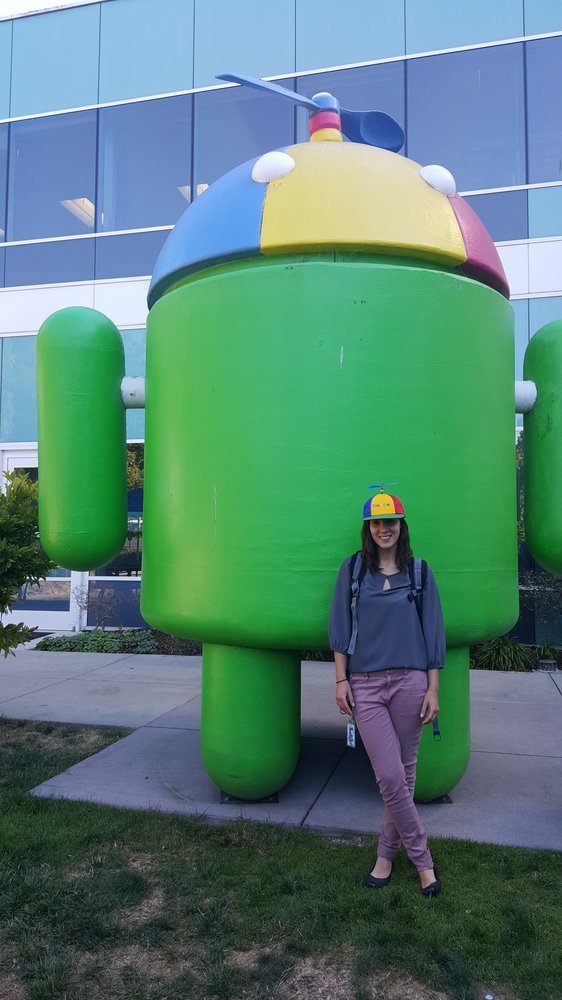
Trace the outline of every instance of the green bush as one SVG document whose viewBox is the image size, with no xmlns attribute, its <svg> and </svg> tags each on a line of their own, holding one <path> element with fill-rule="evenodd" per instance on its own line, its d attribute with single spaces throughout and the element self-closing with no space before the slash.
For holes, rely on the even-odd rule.
<svg viewBox="0 0 562 1000">
<path fill-rule="evenodd" d="M 544 644 L 535 646 L 535 654 L 537 662 L 540 660 L 557 660 L 557 651 L 554 646 L 547 644 Z"/>
<path fill-rule="evenodd" d="M 27 476 L 15 473 L 4 473 L 7 481 L 5 493 L 0 493 L 0 615 L 9 612 L 19 589 L 25 584 L 35 585 L 45 578 L 54 564 L 41 548 L 38 539 L 37 484 L 31 482 Z M 34 630 L 19 623 L 3 625 L 0 621 L 0 650 L 6 657 L 16 647 L 32 638 Z"/>
<path fill-rule="evenodd" d="M 150 631 L 141 629 L 128 629 L 112 632 L 97 629 L 70 636 L 48 636 L 44 638 L 37 644 L 36 649 L 46 651 L 102 652 L 109 653 L 118 652 L 141 653 L 153 653 L 156 649 L 156 641 Z"/>
<path fill-rule="evenodd" d="M 507 635 L 492 638 L 474 647 L 473 646 L 471 659 L 473 668 L 482 670 L 513 671 L 522 672 L 531 670 L 535 664 L 535 656 L 531 648 L 511 639 Z"/>
</svg>

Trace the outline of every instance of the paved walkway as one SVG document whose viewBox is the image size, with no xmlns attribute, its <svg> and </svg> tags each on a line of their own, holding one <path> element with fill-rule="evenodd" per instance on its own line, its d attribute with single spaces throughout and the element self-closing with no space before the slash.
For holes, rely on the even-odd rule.
<svg viewBox="0 0 562 1000">
<path fill-rule="evenodd" d="M 382 803 L 364 750 L 345 750 L 345 723 L 333 703 L 332 665 L 303 662 L 302 753 L 295 775 L 275 803 L 242 805 L 221 802 L 220 793 L 207 777 L 199 756 L 201 658 L 145 655 L 45 653 L 24 649 L 0 664 L 0 714 L 9 718 L 134 727 L 134 733 L 34 789 L 37 796 L 87 800 L 126 807 L 205 815 L 212 819 L 245 818 L 307 827 L 335 835 L 359 835 L 377 832 L 382 815 Z M 562 674 L 472 672 L 471 677 L 472 727 L 472 757 L 464 777 L 450 795 L 451 802 L 419 806 L 429 835 L 562 851 Z"/>
</svg>

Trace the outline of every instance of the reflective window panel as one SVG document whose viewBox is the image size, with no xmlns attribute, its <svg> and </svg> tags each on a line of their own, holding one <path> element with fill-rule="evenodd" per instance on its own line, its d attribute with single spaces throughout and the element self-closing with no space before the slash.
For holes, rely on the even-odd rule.
<svg viewBox="0 0 562 1000">
<path fill-rule="evenodd" d="M 338 99 L 341 107 L 355 111 L 379 110 L 389 114 L 403 127 L 405 122 L 405 99 L 404 62 L 396 62 L 353 69 L 312 75 L 300 78 L 297 82 L 297 91 L 308 97 L 312 97 L 317 93 L 324 91 L 331 93 Z M 305 109 L 298 109 L 297 115 L 298 129 L 298 141 L 306 141 L 308 137 L 308 116 Z"/>
<path fill-rule="evenodd" d="M 523 363 L 524 355 L 529 339 L 529 300 L 525 299 L 513 300 L 511 303 L 514 313 L 515 341 L 515 380 L 523 380 Z"/>
<path fill-rule="evenodd" d="M 562 185 L 560 186 L 531 189 L 528 193 L 529 237 L 542 237 L 557 236 L 562 233 Z"/>
<path fill-rule="evenodd" d="M 529 157 L 529 183 L 562 180 L 562 102 L 560 98 L 562 91 L 562 37 L 527 42 L 527 102 Z"/>
<path fill-rule="evenodd" d="M 442 49 L 521 36 L 523 32 L 523 0 L 472 0 L 468 3 L 448 0 L 430 0 L 422 3 L 418 0 L 405 0 L 406 40 L 408 53 Z"/>
<path fill-rule="evenodd" d="M 146 332 L 145 328 L 121 331 L 125 352 L 125 367 L 126 375 L 136 377 L 144 377 L 146 369 Z M 143 440 L 145 435 L 145 409 L 126 409 L 126 431 L 128 440 Z M 138 446 L 130 444 L 129 451 L 134 450 Z M 142 468 L 144 468 L 144 460 L 142 456 Z"/>
<path fill-rule="evenodd" d="M 94 276 L 94 239 L 82 239 L 6 247 L 5 286 L 34 285 L 92 280 Z"/>
<path fill-rule="evenodd" d="M 405 36 L 403 3 L 398 3 L 394 0 L 346 0 L 344 15 L 341 0 L 322 0 L 321 13 L 317 4 L 306 0 L 296 0 L 296 70 L 304 70 L 337 65 L 343 65 L 404 54 Z"/>
<path fill-rule="evenodd" d="M 95 191 L 96 112 L 88 111 L 12 123 L 11 131 L 9 177 L 7 239 L 19 240 L 66 235 L 77 235 L 94 231 Z"/>
<path fill-rule="evenodd" d="M 147 623 L 140 614 L 140 579 L 117 578 L 110 580 L 99 580 L 94 577 L 89 579 L 88 590 L 88 600 L 87 623 L 88 627 L 147 627 Z"/>
<path fill-rule="evenodd" d="M 20 116 L 94 104 L 97 100 L 98 87 L 99 37 L 100 4 L 88 5 L 15 19 L 13 25 L 12 85 L 11 94 L 11 116 Z"/>
<path fill-rule="evenodd" d="M 494 241 L 503 241 L 523 239 L 528 238 L 527 191 L 517 191 L 505 192 L 465 197 L 465 201 L 471 205 L 488 230 Z"/>
<path fill-rule="evenodd" d="M 101 3 L 100 73 L 99 98 L 101 103 L 156 94 L 170 93 L 190 89 L 193 85 L 193 0 L 123 0 L 117 3 Z"/>
<path fill-rule="evenodd" d="M 407 65 L 407 155 L 422 164 L 437 163 L 444 165 L 454 174 L 459 191 L 515 185 L 526 182 L 523 75 L 523 44 L 513 44 L 410 60 Z"/>
<path fill-rule="evenodd" d="M 0 288 L 4 285 L 5 253 L 5 249 L 2 247 L 0 247 Z"/>
<path fill-rule="evenodd" d="M 0 440 L 24 442 L 37 441 L 36 400 L 36 337 L 32 336 L 0 338 L 0 343 L 2 350 L 2 366 L 0 396 Z"/>
<path fill-rule="evenodd" d="M 535 333 L 543 326 L 553 321 L 562 319 L 562 297 L 558 296 L 529 299 L 529 308 L 530 312 L 529 327 L 531 336 Z"/>
<path fill-rule="evenodd" d="M 162 231 L 105 237 L 96 239 L 96 252 L 95 275 L 96 279 L 152 275 L 156 259 L 170 231 Z"/>
<path fill-rule="evenodd" d="M 11 60 L 12 40 L 12 21 L 0 22 L 0 117 L 4 118 L 10 115 Z"/>
<path fill-rule="evenodd" d="M 191 198 L 190 158 L 191 152 L 191 97 L 181 96 L 100 109 L 98 206 L 97 223 L 99 231 L 121 230 L 171 224 L 175 223 Z"/>
<path fill-rule="evenodd" d="M 257 0 L 195 0 L 194 86 L 199 87 L 217 84 L 216 73 L 237 72 L 256 77 L 292 72 L 295 65 L 295 0 L 277 0 L 273 2 Z M 325 16 L 321 4 L 318 11 L 320 17 Z"/>
<path fill-rule="evenodd" d="M 201 193 L 202 185 L 209 185 L 229 170 L 251 158 L 277 148 L 294 144 L 294 103 L 288 100 L 241 87 L 196 94 L 194 98 L 194 171 L 195 195 Z M 294 79 L 280 82 L 290 89 L 294 89 Z"/>
<path fill-rule="evenodd" d="M 0 125 L 0 243 L 5 241 L 6 235 L 6 206 L 7 184 L 7 161 L 8 139 L 8 124 Z"/>
<path fill-rule="evenodd" d="M 530 35 L 562 30 L 562 7 L 559 0 L 524 0 L 525 26 L 525 34 Z"/>
<path fill-rule="evenodd" d="M 38 585 L 24 584 L 19 588 L 16 600 L 12 602 L 12 611 L 44 611 L 48 612 L 63 611 L 68 611 L 70 607 L 70 579 L 50 575 Z M 66 569 L 60 572 L 67 574 Z"/>
</svg>

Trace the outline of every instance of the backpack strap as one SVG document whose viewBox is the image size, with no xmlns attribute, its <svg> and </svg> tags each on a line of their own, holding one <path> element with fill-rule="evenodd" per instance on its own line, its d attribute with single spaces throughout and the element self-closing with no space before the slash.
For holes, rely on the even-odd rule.
<svg viewBox="0 0 562 1000">
<path fill-rule="evenodd" d="M 350 565 L 350 591 L 351 597 L 350 602 L 352 625 L 352 630 L 347 655 L 350 656 L 354 653 L 356 645 L 358 630 L 357 614 L 356 607 L 359 596 L 361 584 L 366 572 L 366 566 L 364 563 L 360 552 L 358 550 L 352 558 Z"/>
<path fill-rule="evenodd" d="M 427 578 L 427 562 L 414 556 L 409 563 L 410 591 L 408 597 L 410 601 L 414 601 L 423 635 L 424 634 L 423 623 L 423 594 Z"/>
</svg>

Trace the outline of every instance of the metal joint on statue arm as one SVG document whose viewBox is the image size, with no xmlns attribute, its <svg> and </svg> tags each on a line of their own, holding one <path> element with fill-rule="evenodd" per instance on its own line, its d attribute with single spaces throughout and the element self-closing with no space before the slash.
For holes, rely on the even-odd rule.
<svg viewBox="0 0 562 1000">
<path fill-rule="evenodd" d="M 126 409 L 133 408 L 145 408 L 145 377 L 136 377 L 126 376 L 122 379 L 120 390 L 121 394 L 121 398 Z"/>
<path fill-rule="evenodd" d="M 531 381 L 515 381 L 515 411 L 522 414 L 530 412 L 533 408 L 537 399 L 537 388 L 535 382 Z"/>
</svg>

